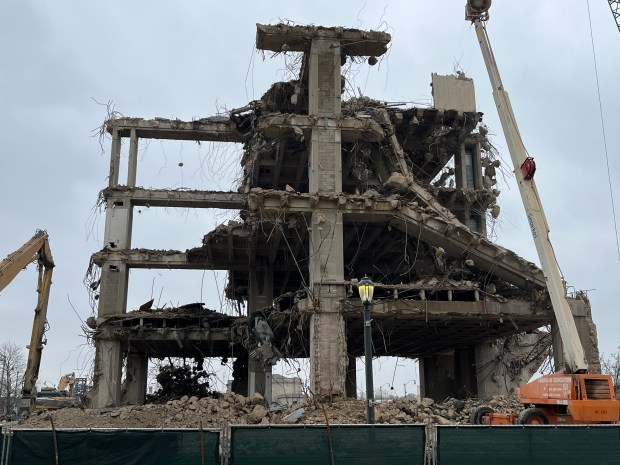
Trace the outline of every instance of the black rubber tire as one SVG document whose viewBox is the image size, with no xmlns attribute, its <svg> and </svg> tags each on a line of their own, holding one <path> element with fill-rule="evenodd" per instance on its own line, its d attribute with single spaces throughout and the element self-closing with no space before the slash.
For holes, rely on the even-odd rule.
<svg viewBox="0 0 620 465">
<path fill-rule="evenodd" d="M 480 425 L 484 424 L 483 420 L 484 416 L 485 416 L 491 413 L 494 413 L 494 409 L 488 406 L 482 406 L 473 411 L 470 416 L 469 423 L 475 425 Z"/>
<path fill-rule="evenodd" d="M 541 411 L 537 409 L 533 408 L 529 408 L 520 412 L 517 420 L 518 424 L 525 425 L 545 425 L 549 423 L 547 416 Z"/>
</svg>

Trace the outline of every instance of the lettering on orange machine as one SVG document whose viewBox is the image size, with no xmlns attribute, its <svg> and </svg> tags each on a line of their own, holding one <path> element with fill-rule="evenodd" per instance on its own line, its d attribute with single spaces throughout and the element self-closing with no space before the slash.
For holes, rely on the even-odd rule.
<svg viewBox="0 0 620 465">
<path fill-rule="evenodd" d="M 553 399 L 566 399 L 570 398 L 570 395 L 572 383 L 572 379 L 569 377 L 559 377 L 557 378 L 542 378 L 540 381 L 542 385 L 542 393 L 543 397 Z"/>
</svg>

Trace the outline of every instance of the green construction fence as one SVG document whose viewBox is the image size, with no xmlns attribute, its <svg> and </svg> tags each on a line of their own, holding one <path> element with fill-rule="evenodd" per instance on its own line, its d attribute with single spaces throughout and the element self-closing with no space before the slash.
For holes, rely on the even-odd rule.
<svg viewBox="0 0 620 465">
<path fill-rule="evenodd" d="M 170 430 L 138 429 L 115 430 L 39 430 L 13 429 L 4 431 L 2 437 L 2 453 L 0 465 L 79 465 L 83 464 L 96 465 L 120 464 L 124 465 L 165 464 L 220 464 L 219 443 L 219 432 L 192 429 Z"/>
<path fill-rule="evenodd" d="M 227 427 L 222 431 L 187 429 L 65 430 L 3 429 L 0 465 L 50 465 L 175 464 L 280 465 L 288 464 L 303 465 L 425 464 L 432 465 L 527 465 L 531 464 L 560 465 L 574 464 L 620 465 L 620 425 L 560 426 L 493 426 L 357 425 L 281 425 L 259 426 L 238 425 Z"/>
<path fill-rule="evenodd" d="M 559 426 L 436 426 L 436 465 L 527 465 L 531 464 L 560 465 L 576 464 L 609 465 L 620 465 L 620 426 L 614 425 Z"/>
<path fill-rule="evenodd" d="M 420 465 L 424 464 L 425 442 L 425 425 L 329 425 L 275 425 L 270 427 L 231 426 L 230 437 L 231 441 L 230 460 L 231 465 L 273 465 L 284 464 L 307 465 Z"/>
</svg>

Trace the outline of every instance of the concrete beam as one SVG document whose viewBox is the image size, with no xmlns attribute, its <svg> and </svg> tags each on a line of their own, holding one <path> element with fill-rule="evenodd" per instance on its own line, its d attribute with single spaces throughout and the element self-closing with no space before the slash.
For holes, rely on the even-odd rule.
<svg viewBox="0 0 620 465">
<path fill-rule="evenodd" d="M 534 319 L 541 321 L 541 325 L 553 322 L 553 314 L 551 310 L 545 312 L 531 302 L 510 300 L 506 302 L 491 301 L 479 302 L 457 301 L 427 301 L 404 299 L 389 301 L 376 301 L 371 308 L 371 314 L 376 317 L 387 316 L 397 319 L 409 319 L 413 320 L 424 319 L 429 315 L 434 316 L 448 317 L 452 320 L 478 318 L 483 317 L 509 317 L 516 321 L 523 319 L 530 320 Z M 342 312 L 345 316 L 356 315 L 361 315 L 363 311 L 363 305 L 356 299 L 348 299 L 346 305 L 342 305 Z M 314 305 L 312 299 L 303 299 L 298 302 L 297 307 L 302 314 L 306 315 L 315 313 Z M 484 313 L 480 310 L 484 304 Z"/>
<path fill-rule="evenodd" d="M 147 269 L 177 269 L 196 270 L 213 269 L 243 271 L 247 271 L 247 263 L 244 265 L 233 263 L 228 266 L 225 264 L 216 264 L 206 257 L 200 261 L 189 261 L 187 253 L 171 250 L 132 249 L 119 251 L 104 250 L 94 253 L 91 257 L 92 262 L 101 267 L 110 262 L 122 263 L 130 268 Z"/>
<path fill-rule="evenodd" d="M 546 289 L 546 283 L 541 269 L 509 250 L 492 243 L 455 220 L 450 221 L 414 204 L 406 204 L 402 200 L 393 198 L 388 199 L 362 195 L 358 196 L 342 194 L 329 195 L 309 194 L 296 194 L 285 192 L 255 190 L 250 192 L 249 208 L 260 212 L 264 215 L 271 213 L 279 216 L 283 210 L 294 212 L 312 212 L 318 209 L 333 209 L 335 204 L 342 213 L 344 222 L 388 222 L 392 226 L 409 235 L 437 247 L 442 247 L 449 256 L 472 259 L 476 268 L 489 272 L 503 280 L 522 289 Z"/>
<path fill-rule="evenodd" d="M 378 142 L 384 139 L 384 132 L 382 126 L 371 118 L 339 117 L 320 117 L 292 114 L 273 114 L 259 118 L 258 130 L 262 132 L 267 138 L 274 139 L 285 137 L 296 137 L 293 130 L 294 126 L 300 129 L 304 132 L 304 137 L 308 140 L 310 136 L 310 132 L 313 128 L 324 129 L 341 130 L 342 138 L 342 142 L 353 142 L 361 140 L 372 142 Z"/>
<path fill-rule="evenodd" d="M 343 53 L 349 56 L 380 56 L 388 50 L 388 45 L 391 40 L 390 34 L 376 31 L 367 31 L 337 27 L 329 28 L 311 25 L 307 26 L 296 26 L 283 24 L 273 25 L 257 24 L 256 45 L 257 49 L 280 52 L 284 50 L 302 52 L 309 51 L 313 39 L 324 39 L 336 42 L 335 46 L 344 48 Z"/>
<path fill-rule="evenodd" d="M 129 327 L 130 328 L 110 325 L 108 325 L 98 330 L 95 339 L 99 341 L 103 341 L 120 340 L 128 342 L 155 343 L 172 342 L 178 344 L 178 340 L 190 342 L 230 342 L 232 335 L 231 328 L 214 328 L 198 330 L 178 328 L 151 328 L 143 326 L 138 327 L 140 332 L 137 332 L 135 328 Z"/>
<path fill-rule="evenodd" d="M 238 131 L 236 124 L 229 120 L 224 120 L 220 118 L 209 118 L 193 121 L 172 120 L 159 118 L 150 120 L 139 118 L 115 118 L 107 121 L 106 127 L 108 132 L 113 134 L 115 130 L 120 137 L 131 137 L 131 131 L 135 129 L 136 138 L 182 140 L 206 141 L 243 143 L 248 136 Z"/>
<path fill-rule="evenodd" d="M 234 192 L 225 192 L 189 190 L 150 189 L 135 187 L 131 187 L 117 186 L 104 189 L 101 193 L 102 198 L 113 202 L 124 201 L 129 201 L 132 206 L 164 207 L 175 208 L 209 208 L 232 209 L 243 209 L 247 201 L 247 194 L 243 194 Z"/>
<path fill-rule="evenodd" d="M 127 357 L 126 376 L 122 391 L 122 402 L 134 405 L 144 405 L 146 398 L 146 393 L 148 377 L 148 357 L 142 354 L 130 353 Z"/>
</svg>

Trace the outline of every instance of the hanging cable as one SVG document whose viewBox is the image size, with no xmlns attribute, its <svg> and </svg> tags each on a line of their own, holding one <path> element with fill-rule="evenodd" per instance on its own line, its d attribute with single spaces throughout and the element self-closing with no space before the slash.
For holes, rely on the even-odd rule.
<svg viewBox="0 0 620 465">
<path fill-rule="evenodd" d="M 593 35 L 593 31 L 591 17 L 589 0 L 586 0 L 587 6 L 591 40 L 592 49 L 595 73 L 598 97 L 600 115 L 603 139 L 605 154 L 608 179 L 614 224 L 616 242 L 618 257 L 619 262 L 620 260 L 620 244 L 618 238 L 618 230 L 615 210 L 613 189 L 612 187 L 608 153 L 602 104 L 598 74 L 598 70 Z"/>
</svg>

